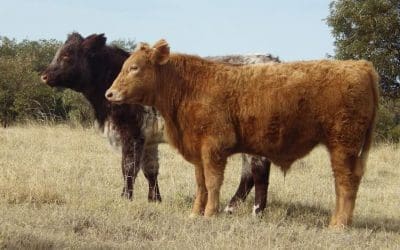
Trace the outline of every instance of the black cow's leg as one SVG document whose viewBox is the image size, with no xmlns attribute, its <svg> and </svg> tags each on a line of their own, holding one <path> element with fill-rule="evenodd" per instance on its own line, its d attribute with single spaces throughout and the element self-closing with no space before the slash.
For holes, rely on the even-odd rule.
<svg viewBox="0 0 400 250">
<path fill-rule="evenodd" d="M 246 198 L 249 192 L 250 192 L 254 185 L 253 177 L 251 167 L 251 157 L 247 155 L 243 154 L 242 155 L 242 171 L 241 176 L 240 183 L 236 192 L 225 209 L 225 212 L 229 212 L 230 213 L 234 211 L 239 202 L 243 202 Z"/>
<path fill-rule="evenodd" d="M 137 175 L 140 169 L 140 160 L 141 160 L 144 143 L 144 141 L 142 138 L 134 139 L 124 138 L 122 146 L 122 171 L 124 179 L 124 187 L 121 196 L 126 197 L 124 198 L 132 199 L 133 191 L 133 185 L 135 181 Z"/>
<path fill-rule="evenodd" d="M 251 169 L 253 177 L 255 189 L 255 201 L 253 209 L 253 215 L 257 214 L 261 212 L 265 209 L 267 200 L 268 188 L 269 184 L 270 168 L 271 162 L 266 159 L 267 158 L 257 156 L 253 156 L 251 160 Z"/>
<path fill-rule="evenodd" d="M 148 200 L 151 202 L 161 202 L 161 197 L 158 184 L 158 179 L 157 181 L 159 171 L 158 152 L 158 144 L 152 144 L 148 145 L 145 145 L 143 151 L 143 157 L 141 163 L 141 167 L 146 178 L 148 182 L 149 187 L 148 196 Z"/>
</svg>

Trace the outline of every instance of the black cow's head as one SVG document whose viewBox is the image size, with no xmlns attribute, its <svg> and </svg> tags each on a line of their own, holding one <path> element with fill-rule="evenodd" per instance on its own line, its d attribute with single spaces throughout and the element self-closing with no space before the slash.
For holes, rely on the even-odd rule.
<svg viewBox="0 0 400 250">
<path fill-rule="evenodd" d="M 41 76 L 42 81 L 50 86 L 55 87 L 55 86 L 60 87 L 70 88 L 80 92 L 83 92 L 90 88 L 89 84 L 91 80 L 91 72 L 92 68 L 90 66 L 93 61 L 96 61 L 96 54 L 104 48 L 105 46 L 106 39 L 103 34 L 94 34 L 84 38 L 78 33 L 71 33 L 68 37 L 64 44 L 59 48 L 50 64 L 43 72 Z"/>
</svg>

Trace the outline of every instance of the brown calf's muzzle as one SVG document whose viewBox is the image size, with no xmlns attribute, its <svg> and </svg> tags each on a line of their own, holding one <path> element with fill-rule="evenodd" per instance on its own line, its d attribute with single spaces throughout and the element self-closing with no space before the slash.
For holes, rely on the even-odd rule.
<svg viewBox="0 0 400 250">
<path fill-rule="evenodd" d="M 114 89 L 115 88 L 110 88 L 106 91 L 105 96 L 105 97 L 108 101 L 118 103 L 122 103 L 123 99 L 123 97 L 120 92 Z"/>
</svg>

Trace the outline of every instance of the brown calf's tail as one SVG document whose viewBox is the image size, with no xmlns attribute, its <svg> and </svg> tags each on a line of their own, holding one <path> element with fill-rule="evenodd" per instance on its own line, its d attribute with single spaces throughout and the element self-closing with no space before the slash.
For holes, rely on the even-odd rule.
<svg viewBox="0 0 400 250">
<path fill-rule="evenodd" d="M 368 69 L 370 77 L 370 85 L 373 96 L 373 104 L 374 108 L 373 110 L 371 122 L 367 130 L 363 146 L 361 150 L 360 157 L 362 165 L 365 166 L 367 158 L 368 158 L 369 151 L 372 143 L 373 133 L 375 126 L 376 118 L 378 109 L 379 101 L 379 91 L 378 87 L 379 81 L 379 76 L 372 64 L 373 63 L 368 62 Z"/>
</svg>

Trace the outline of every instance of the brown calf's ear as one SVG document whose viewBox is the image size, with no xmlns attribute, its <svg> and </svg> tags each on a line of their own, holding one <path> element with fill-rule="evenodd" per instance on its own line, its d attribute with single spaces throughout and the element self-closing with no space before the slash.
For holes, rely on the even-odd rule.
<svg viewBox="0 0 400 250">
<path fill-rule="evenodd" d="M 105 38 L 104 34 L 92 34 L 84 39 L 82 43 L 83 48 L 88 51 L 92 52 L 97 50 L 104 46 L 106 42 L 106 36 Z"/>
<path fill-rule="evenodd" d="M 168 62 L 170 53 L 170 49 L 168 43 L 163 39 L 161 39 L 153 45 L 151 54 L 151 58 L 152 62 L 157 64 L 162 65 Z"/>
</svg>

